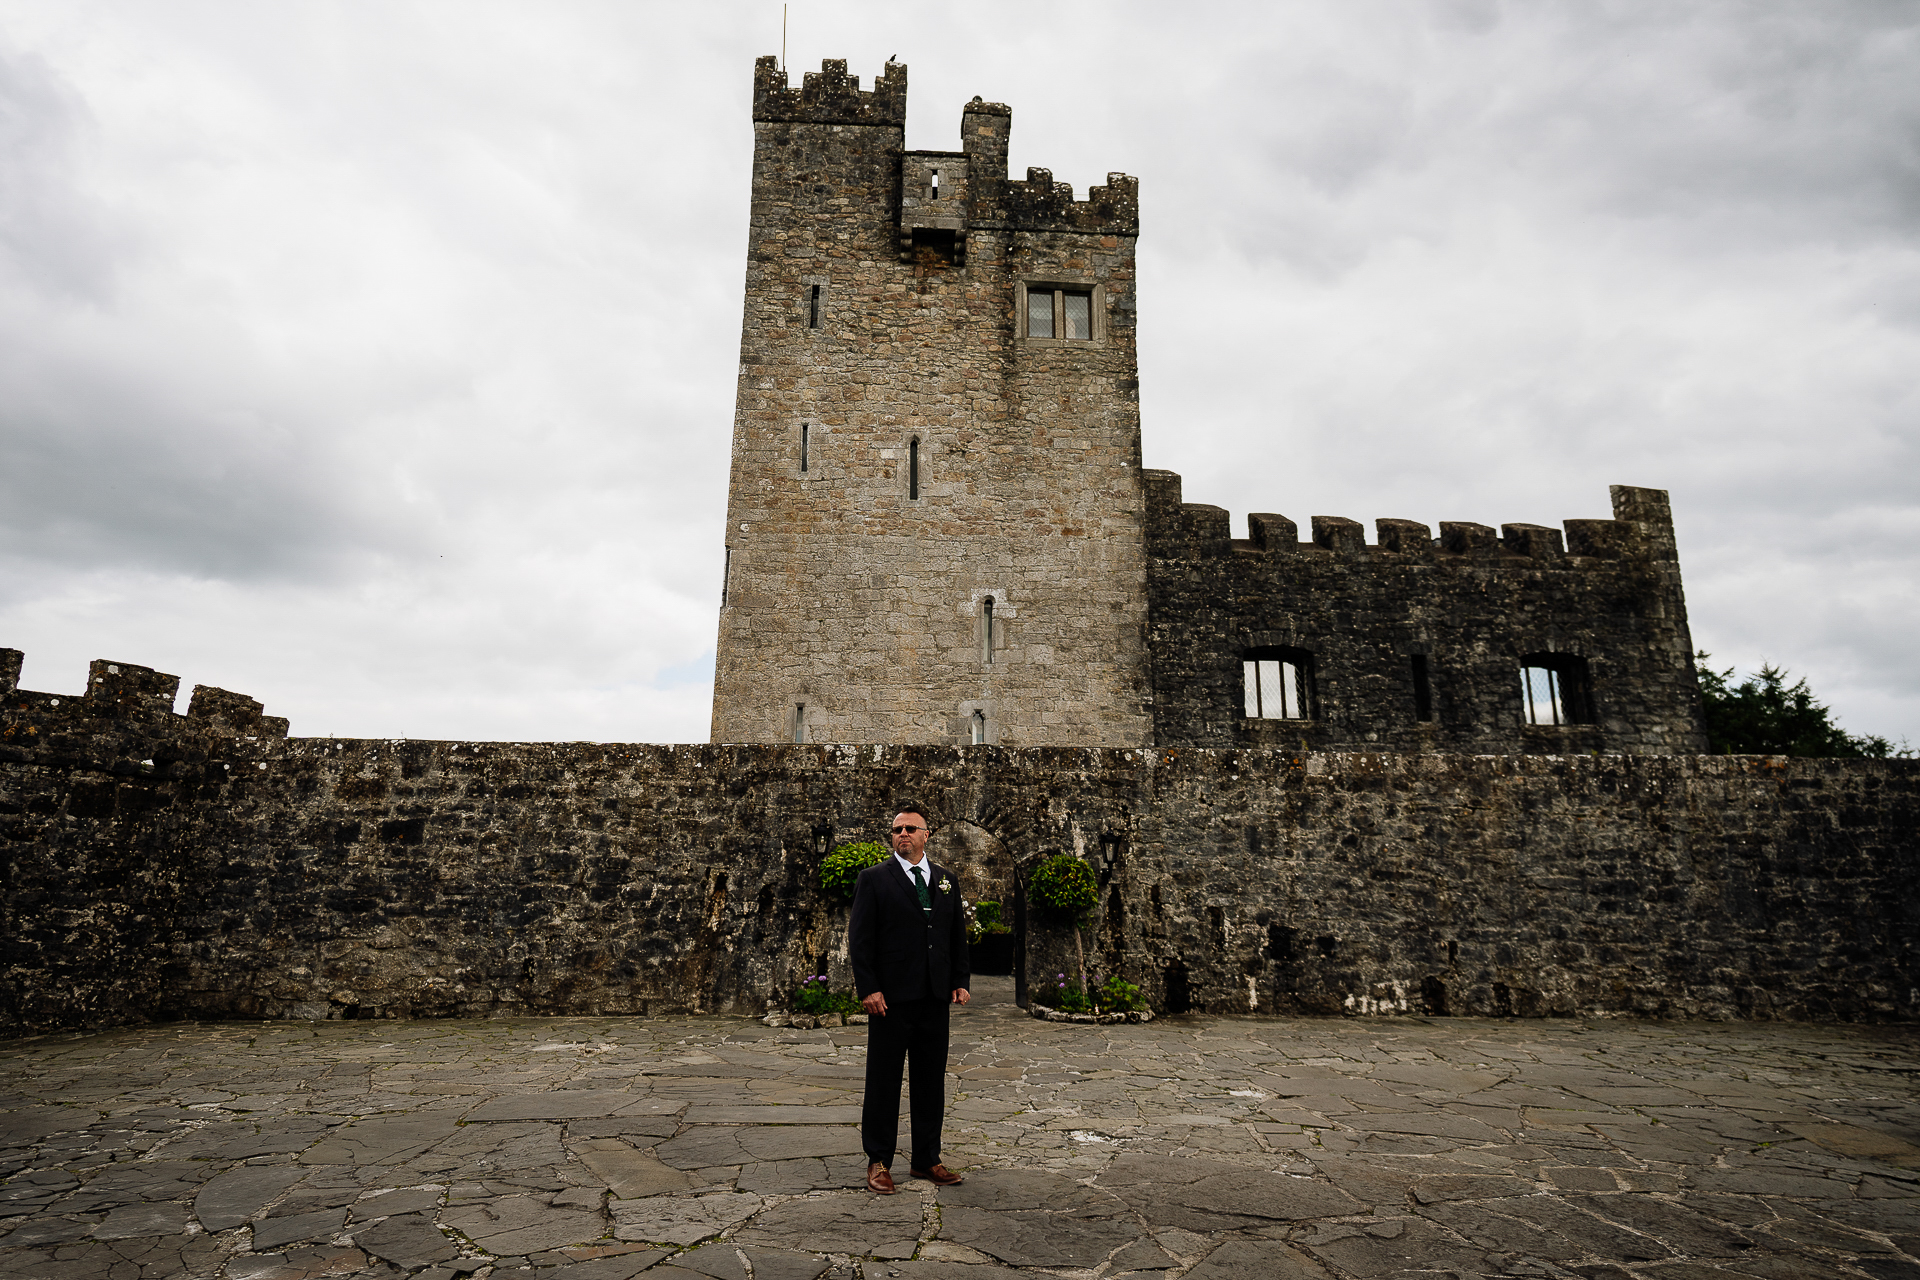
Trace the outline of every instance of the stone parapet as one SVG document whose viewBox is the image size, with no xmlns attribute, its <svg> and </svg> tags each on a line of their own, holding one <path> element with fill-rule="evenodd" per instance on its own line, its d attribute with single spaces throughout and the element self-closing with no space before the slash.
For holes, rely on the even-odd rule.
<svg viewBox="0 0 1920 1280">
<path fill-rule="evenodd" d="M 802 976 L 825 973 L 844 990 L 846 906 L 818 891 L 817 865 L 835 842 L 878 833 L 902 795 L 929 806 L 937 838 L 969 829 L 1009 861 L 1003 870 L 952 858 L 964 893 L 1001 878 L 1022 978 L 1076 968 L 1073 933 L 1026 917 L 1023 878 L 1055 852 L 1087 857 L 1102 893 L 1081 934 L 1091 979 L 1116 973 L 1141 986 L 1152 1009 L 1245 1013 L 1549 1015 L 1906 1020 L 1920 1014 L 1920 913 L 1910 863 L 1920 840 L 1920 762 L 1721 757 L 1404 755 L 1253 750 L 528 744 L 286 738 L 218 733 L 190 717 L 98 717 L 81 700 L 17 690 L 0 701 L 0 848 L 5 859 L 0 1025 L 13 1032 L 163 1018 L 651 1013 L 696 1009 L 756 1016 L 783 1009 Z"/>
</svg>

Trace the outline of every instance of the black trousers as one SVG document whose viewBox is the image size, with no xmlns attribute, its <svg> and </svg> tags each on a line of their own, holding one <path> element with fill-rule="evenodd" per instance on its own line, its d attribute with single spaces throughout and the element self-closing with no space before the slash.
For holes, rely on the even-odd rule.
<svg viewBox="0 0 1920 1280">
<path fill-rule="evenodd" d="M 898 1120 L 903 1064 L 910 1070 L 911 1102 L 912 1168 L 925 1169 L 941 1162 L 941 1137 L 944 1115 L 944 1078 L 949 1048 L 949 1000 L 932 998 L 889 1003 L 886 1015 L 870 1017 L 862 1127 L 863 1146 L 869 1160 L 891 1165 L 898 1145 Z"/>
</svg>

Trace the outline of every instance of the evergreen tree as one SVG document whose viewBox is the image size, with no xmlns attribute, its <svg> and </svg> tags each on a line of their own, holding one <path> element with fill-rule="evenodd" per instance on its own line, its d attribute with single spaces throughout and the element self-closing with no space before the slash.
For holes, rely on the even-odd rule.
<svg viewBox="0 0 1920 1280">
<path fill-rule="evenodd" d="M 1710 655 L 1703 651 L 1695 653 L 1710 750 L 1715 753 L 1758 754 L 1839 758 L 1884 758 L 1912 756 L 1904 742 L 1898 749 L 1884 737 L 1851 735 L 1832 722 L 1830 708 L 1816 700 L 1804 677 L 1789 686 L 1787 670 L 1766 663 L 1738 685 L 1733 685 L 1734 667 L 1718 673 L 1706 664 Z"/>
</svg>

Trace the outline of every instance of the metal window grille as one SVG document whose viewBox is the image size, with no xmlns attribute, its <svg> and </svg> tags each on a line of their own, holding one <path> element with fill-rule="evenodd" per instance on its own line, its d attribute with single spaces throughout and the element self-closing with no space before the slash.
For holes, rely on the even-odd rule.
<svg viewBox="0 0 1920 1280">
<path fill-rule="evenodd" d="M 1520 669 L 1526 723 L 1537 725 L 1562 725 L 1570 722 L 1567 716 L 1561 675 L 1551 667 L 1525 666 Z"/>
<path fill-rule="evenodd" d="M 1053 310 L 1054 290 L 1030 290 L 1027 295 L 1028 333 L 1029 338 L 1053 338 L 1055 334 Z"/>
<path fill-rule="evenodd" d="M 1064 337 L 1071 340 L 1092 340 L 1092 328 L 1091 294 L 1083 292 L 1062 292 L 1062 305 L 1064 321 Z"/>
<path fill-rule="evenodd" d="M 1303 663 L 1277 658 L 1251 658 L 1243 662 L 1245 713 L 1248 718 L 1273 719 L 1308 719 L 1308 697 Z"/>
</svg>

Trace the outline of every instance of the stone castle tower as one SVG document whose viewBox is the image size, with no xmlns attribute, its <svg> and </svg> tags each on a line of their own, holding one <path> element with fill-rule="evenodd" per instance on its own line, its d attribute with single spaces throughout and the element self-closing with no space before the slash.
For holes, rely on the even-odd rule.
<svg viewBox="0 0 1920 1280">
<path fill-rule="evenodd" d="M 1135 317 L 1136 180 L 1117 173 L 1079 202 L 1044 169 L 1007 179 L 1010 109 L 976 99 L 962 110 L 960 151 L 905 151 L 906 66 L 891 62 L 868 91 L 834 59 L 795 90 L 770 56 L 755 66 L 752 202 L 712 729 L 714 742 L 968 743 L 1141 745 L 1151 741 Z"/>
<path fill-rule="evenodd" d="M 868 92 L 832 59 L 794 91 L 772 57 L 755 67 L 753 192 L 712 730 L 714 741 L 1219 747 L 1462 753 L 1690 753 L 1706 744 L 1668 497 L 1662 490 L 1612 486 L 1612 517 L 1545 526 L 1377 521 L 1374 544 L 1357 520 L 1313 515 L 1306 540 L 1292 518 L 1255 512 L 1238 540 L 1223 509 L 1184 501 L 1179 475 L 1142 468 L 1136 348 L 1137 181 L 1117 173 L 1079 202 L 1044 169 L 1008 181 L 1009 108 L 975 100 L 962 110 L 960 152 L 905 151 L 906 67 L 892 62 Z"/>
</svg>

